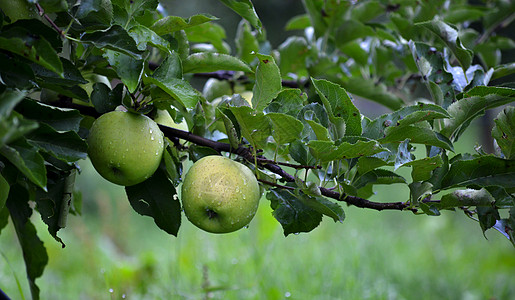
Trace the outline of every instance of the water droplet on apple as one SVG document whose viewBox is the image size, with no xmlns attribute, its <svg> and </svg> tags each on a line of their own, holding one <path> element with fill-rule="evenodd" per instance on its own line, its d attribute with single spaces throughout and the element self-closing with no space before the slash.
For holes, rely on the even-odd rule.
<svg viewBox="0 0 515 300">
<path fill-rule="evenodd" d="M 153 141 L 154 140 L 154 136 L 151 136 L 151 140 Z"/>
</svg>

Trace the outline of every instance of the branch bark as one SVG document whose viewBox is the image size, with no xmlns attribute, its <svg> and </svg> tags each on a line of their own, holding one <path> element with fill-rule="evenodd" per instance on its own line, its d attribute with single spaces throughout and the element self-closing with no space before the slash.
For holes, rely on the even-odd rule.
<svg viewBox="0 0 515 300">
<path fill-rule="evenodd" d="M 284 170 L 281 166 L 266 159 L 255 159 L 254 155 L 249 147 L 242 145 L 237 148 L 233 148 L 230 144 L 211 140 L 200 136 L 195 135 L 189 132 L 162 125 L 158 125 L 165 136 L 171 139 L 181 139 L 197 145 L 211 148 L 218 152 L 229 152 L 237 155 L 252 163 L 257 162 L 259 166 L 281 177 L 284 182 L 295 182 L 295 177 Z M 376 202 L 338 192 L 324 187 L 319 187 L 322 195 L 358 207 L 372 209 L 380 211 L 385 210 L 410 210 L 416 213 L 416 209 L 409 208 L 408 204 L 404 202 Z M 77 109 L 81 114 L 91 116 L 96 118 L 100 115 L 91 107 L 83 106 L 64 101 L 60 101 L 53 104 L 58 107 Z M 271 186 L 281 186 L 275 184 Z"/>
</svg>

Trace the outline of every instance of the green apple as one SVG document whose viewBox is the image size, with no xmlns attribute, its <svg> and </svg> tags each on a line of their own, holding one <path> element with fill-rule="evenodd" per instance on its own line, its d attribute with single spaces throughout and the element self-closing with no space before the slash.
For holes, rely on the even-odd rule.
<svg viewBox="0 0 515 300">
<path fill-rule="evenodd" d="M 164 148 L 163 134 L 156 123 L 151 119 L 143 115 L 129 112 L 117 111 L 113 111 L 102 115 L 96 119 L 91 128 L 87 139 L 88 145 L 88 154 L 94 167 L 100 175 L 109 181 L 116 184 L 126 186 L 134 185 L 144 181 L 154 173 L 160 164 Z"/>
<path fill-rule="evenodd" d="M 181 198 L 185 214 L 192 223 L 203 230 L 213 233 L 226 233 L 235 231 L 249 224 L 256 213 L 261 195 L 259 186 L 255 176 L 249 168 L 242 164 L 222 156 L 206 156 L 194 163 L 185 176 L 183 181 Z"/>
<path fill-rule="evenodd" d="M 188 126 L 184 118 L 183 119 L 181 123 L 175 123 L 175 122 L 168 112 L 169 111 L 163 110 L 157 110 L 157 113 L 155 118 L 154 119 L 155 122 L 161 125 L 162 125 L 178 129 L 185 131 L 189 131 Z"/>
</svg>

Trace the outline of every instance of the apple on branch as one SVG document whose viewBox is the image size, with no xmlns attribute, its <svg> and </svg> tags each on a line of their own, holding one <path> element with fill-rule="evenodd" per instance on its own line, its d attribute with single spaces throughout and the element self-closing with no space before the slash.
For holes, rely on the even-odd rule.
<svg viewBox="0 0 515 300">
<path fill-rule="evenodd" d="M 203 230 L 213 233 L 227 233 L 235 231 L 249 224 L 256 213 L 261 195 L 259 185 L 256 178 L 250 169 L 244 165 L 222 156 L 205 156 L 194 163 L 185 176 L 182 188 L 182 202 L 185 214 L 192 223 Z"/>
<path fill-rule="evenodd" d="M 112 111 L 101 116 L 94 122 L 90 130 L 88 138 L 88 154 L 94 167 L 101 176 L 113 183 L 125 186 L 135 185 L 149 178 L 156 170 L 160 163 L 164 149 L 163 133 L 160 130 L 156 122 L 146 116 L 135 113 L 119 111 Z"/>
</svg>

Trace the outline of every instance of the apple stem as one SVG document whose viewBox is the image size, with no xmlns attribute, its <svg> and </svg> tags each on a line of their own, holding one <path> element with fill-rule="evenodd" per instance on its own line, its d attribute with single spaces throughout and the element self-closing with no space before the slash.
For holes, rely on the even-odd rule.
<svg viewBox="0 0 515 300">
<path fill-rule="evenodd" d="M 210 209 L 206 209 L 206 212 L 209 218 L 209 219 L 213 219 L 217 217 L 219 215 L 216 212 Z"/>
</svg>

